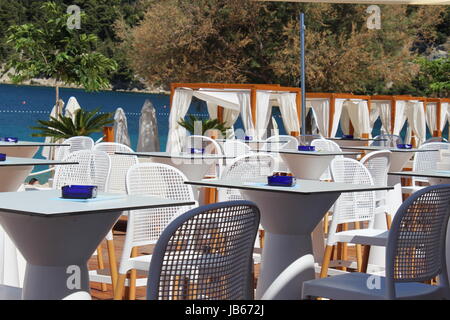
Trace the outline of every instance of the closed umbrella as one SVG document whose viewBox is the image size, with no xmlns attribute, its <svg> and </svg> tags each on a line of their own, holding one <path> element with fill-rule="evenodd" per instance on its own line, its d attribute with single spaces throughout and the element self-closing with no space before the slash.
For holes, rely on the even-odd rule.
<svg viewBox="0 0 450 320">
<path fill-rule="evenodd" d="M 118 108 L 116 111 L 114 118 L 114 127 L 115 141 L 116 143 L 120 143 L 129 146 L 131 146 L 130 139 L 128 131 L 127 119 L 124 111 L 122 108 Z"/>
<path fill-rule="evenodd" d="M 137 151 L 140 152 L 151 152 L 160 151 L 160 146 L 158 130 L 157 122 L 156 111 L 152 103 L 148 100 L 146 100 L 142 108 L 141 112 L 139 132 L 139 137 Z"/>
<path fill-rule="evenodd" d="M 77 111 L 81 109 L 81 108 L 76 98 L 74 97 L 70 97 L 66 105 L 65 111 L 65 115 L 66 117 L 70 117 L 73 121 L 75 117 Z"/>
<path fill-rule="evenodd" d="M 49 159 L 54 159 L 55 155 L 54 147 L 43 147 L 42 150 L 41 154 L 44 158 Z M 55 105 L 52 110 L 50 114 L 50 120 L 52 118 L 51 117 L 56 118 L 58 118 L 58 114 L 57 110 L 61 110 L 61 113 L 64 107 L 64 103 L 61 99 L 58 101 L 58 105 Z M 45 143 L 50 143 L 57 142 L 50 137 L 46 137 L 45 139 Z"/>
</svg>

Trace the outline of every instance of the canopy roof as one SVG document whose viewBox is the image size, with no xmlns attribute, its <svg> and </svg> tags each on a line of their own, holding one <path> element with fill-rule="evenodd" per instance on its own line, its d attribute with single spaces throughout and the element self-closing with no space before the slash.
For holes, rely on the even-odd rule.
<svg viewBox="0 0 450 320">
<path fill-rule="evenodd" d="M 316 1 L 310 0 L 256 0 L 259 1 L 265 1 L 288 2 L 297 2 L 320 3 L 355 4 L 384 4 L 405 5 L 450 5 L 450 0 L 314 0 Z"/>
</svg>

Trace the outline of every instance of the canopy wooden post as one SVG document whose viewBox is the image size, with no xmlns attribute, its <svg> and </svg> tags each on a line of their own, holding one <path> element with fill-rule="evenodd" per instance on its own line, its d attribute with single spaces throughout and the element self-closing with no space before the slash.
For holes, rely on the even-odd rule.
<svg viewBox="0 0 450 320">
<path fill-rule="evenodd" d="M 335 96 L 333 93 L 330 97 L 330 101 L 329 120 L 329 128 L 328 137 L 331 137 L 333 122 L 334 115 L 335 111 Z"/>
<path fill-rule="evenodd" d="M 391 134 L 394 134 L 395 116 L 396 112 L 396 100 L 394 99 L 392 99 L 391 102 Z"/>
<path fill-rule="evenodd" d="M 434 137 L 442 137 L 442 133 L 440 125 L 441 119 L 441 110 L 442 106 L 441 105 L 441 101 L 439 101 L 437 102 L 436 113 L 436 126 L 437 130 L 434 131 L 433 134 Z"/>
<path fill-rule="evenodd" d="M 251 107 L 252 117 L 252 121 L 256 130 L 256 125 L 257 113 L 256 115 L 257 109 L 256 111 L 257 98 L 256 89 L 251 89 L 250 101 Z"/>
<path fill-rule="evenodd" d="M 224 120 L 223 121 L 224 108 L 220 106 L 218 106 L 217 109 L 217 118 L 219 122 L 223 122 Z"/>
<path fill-rule="evenodd" d="M 104 137 L 103 141 L 106 142 L 114 142 L 115 138 L 114 137 L 114 128 L 112 127 L 103 127 L 103 133 Z"/>
</svg>

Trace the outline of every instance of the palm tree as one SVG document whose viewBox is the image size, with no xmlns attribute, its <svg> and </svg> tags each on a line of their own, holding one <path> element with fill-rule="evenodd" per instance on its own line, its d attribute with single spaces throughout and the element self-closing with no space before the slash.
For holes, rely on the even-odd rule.
<svg viewBox="0 0 450 320">
<path fill-rule="evenodd" d="M 57 118 L 53 117 L 48 121 L 42 120 L 38 120 L 38 122 L 41 126 L 32 127 L 30 128 L 41 132 L 31 134 L 34 137 L 51 137 L 53 140 L 66 139 L 76 136 L 88 136 L 96 132 L 101 132 L 103 127 L 111 124 L 115 121 L 112 118 L 112 113 L 108 113 L 98 114 L 99 108 L 92 111 L 88 111 L 81 109 L 76 112 L 74 119 L 61 115 Z"/>
<path fill-rule="evenodd" d="M 202 135 L 203 135 L 209 130 L 218 130 L 224 136 L 226 136 L 227 130 L 231 128 L 230 127 L 226 127 L 224 123 L 219 121 L 218 119 L 201 119 L 195 116 L 191 115 L 190 114 L 186 120 L 182 119 L 178 122 L 179 125 L 183 127 L 187 130 L 192 134 L 194 134 L 195 128 L 195 123 L 197 122 L 201 122 Z"/>
</svg>

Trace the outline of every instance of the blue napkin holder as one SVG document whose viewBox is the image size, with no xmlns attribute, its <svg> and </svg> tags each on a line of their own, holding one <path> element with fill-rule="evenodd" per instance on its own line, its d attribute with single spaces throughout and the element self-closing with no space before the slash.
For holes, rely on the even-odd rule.
<svg viewBox="0 0 450 320">
<path fill-rule="evenodd" d="M 292 176 L 268 176 L 268 185 L 271 186 L 287 187 L 291 187 L 295 185 L 296 183 L 296 178 Z"/>
<path fill-rule="evenodd" d="M 69 185 L 62 187 L 62 198 L 67 199 L 92 199 L 97 197 L 97 190 L 98 190 L 97 186 L 81 185 Z"/>
<path fill-rule="evenodd" d="M 352 135 L 342 135 L 342 139 L 348 139 L 349 140 L 354 139 L 354 136 Z"/>
<path fill-rule="evenodd" d="M 245 136 L 244 140 L 247 141 L 251 141 L 254 139 L 250 136 Z"/>
<path fill-rule="evenodd" d="M 205 149 L 203 148 L 199 149 L 201 148 L 191 148 L 190 151 L 191 154 L 203 154 L 205 153 Z"/>
<path fill-rule="evenodd" d="M 315 146 L 298 146 L 298 151 L 315 151 Z"/>
<path fill-rule="evenodd" d="M 4 137 L 2 140 L 6 142 L 18 143 L 16 142 L 18 142 L 18 138 L 14 137 Z"/>
<path fill-rule="evenodd" d="M 412 149 L 412 145 L 410 144 L 397 144 L 397 148 L 400 149 Z"/>
<path fill-rule="evenodd" d="M 6 161 L 6 156 L 8 155 L 1 153 L 0 154 L 0 161 Z"/>
</svg>

